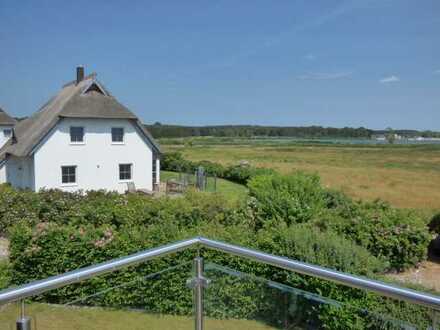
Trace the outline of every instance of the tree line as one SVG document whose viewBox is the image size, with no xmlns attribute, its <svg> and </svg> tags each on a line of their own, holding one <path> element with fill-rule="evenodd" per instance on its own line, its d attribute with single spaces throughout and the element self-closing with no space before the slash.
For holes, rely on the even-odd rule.
<svg viewBox="0 0 440 330">
<path fill-rule="evenodd" d="M 316 138 L 370 138 L 376 135 L 382 135 L 388 132 L 385 130 L 374 130 L 362 127 L 355 128 L 347 127 L 340 128 L 317 126 L 284 126 L 286 127 L 274 126 L 240 125 L 193 126 L 168 125 L 157 122 L 152 125 L 145 125 L 155 138 L 169 138 L 192 137 L 204 136 L 227 137 L 249 137 L 256 136 L 279 137 Z M 394 130 L 393 133 L 407 137 L 414 137 L 418 136 L 427 137 L 440 137 L 440 132 L 409 130 Z"/>
<path fill-rule="evenodd" d="M 293 137 L 316 138 L 324 137 L 343 138 L 370 138 L 375 132 L 364 127 L 354 128 L 345 127 L 343 128 L 337 128 L 317 126 L 301 127 L 288 127 L 266 126 L 238 125 L 199 126 L 163 125 L 159 123 L 146 126 L 153 136 L 157 138 L 171 138 L 199 136 L 234 137 L 266 136 L 271 137 Z"/>
</svg>

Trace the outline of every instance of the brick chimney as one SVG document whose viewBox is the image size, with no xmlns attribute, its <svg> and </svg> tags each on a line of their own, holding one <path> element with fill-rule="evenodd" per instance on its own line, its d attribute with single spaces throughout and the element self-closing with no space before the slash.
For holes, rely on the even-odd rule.
<svg viewBox="0 0 440 330">
<path fill-rule="evenodd" d="M 76 83 L 79 84 L 84 78 L 84 68 L 81 64 L 81 66 L 77 66 L 76 71 Z"/>
</svg>

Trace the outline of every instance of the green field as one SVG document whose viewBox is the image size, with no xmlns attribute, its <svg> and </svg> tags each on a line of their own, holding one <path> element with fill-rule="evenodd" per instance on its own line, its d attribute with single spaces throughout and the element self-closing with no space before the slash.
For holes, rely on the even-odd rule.
<svg viewBox="0 0 440 330">
<path fill-rule="evenodd" d="M 124 330 L 128 329 L 133 330 L 155 329 L 166 330 L 189 330 L 194 329 L 194 319 L 190 317 L 167 315 L 150 314 L 143 311 L 134 311 L 116 310 L 91 307 L 66 307 L 54 305 L 40 304 L 34 303 L 27 307 L 27 314 L 33 318 L 33 329 L 57 330 L 61 329 L 68 330 Z M 254 321 L 242 320 L 218 320 L 209 318 L 205 320 L 206 329 L 219 330 L 269 330 L 274 328 Z M 6 330 L 15 329 L 15 321 L 18 315 L 18 310 L 15 305 L 4 308 L 0 308 L 0 330 Z"/>
<path fill-rule="evenodd" d="M 283 140 L 277 144 L 275 139 L 254 141 L 247 139 L 241 141 L 236 139 L 227 144 L 221 138 L 216 145 L 214 138 L 205 140 L 199 139 L 191 146 L 183 144 L 164 144 L 165 151 L 181 151 L 185 158 L 196 161 L 207 160 L 224 164 L 235 164 L 243 160 L 249 161 L 253 166 L 269 167 L 284 173 L 300 170 L 318 173 L 327 187 L 340 189 L 356 199 L 372 200 L 380 198 L 389 202 L 396 207 L 422 209 L 431 211 L 440 210 L 440 145 L 393 145 L 364 145 L 296 143 Z"/>
<path fill-rule="evenodd" d="M 246 198 L 247 194 L 247 189 L 245 186 L 226 180 L 216 178 L 216 192 L 223 195 L 229 200 L 233 202 L 240 201 Z M 161 180 L 164 182 L 170 179 L 177 179 L 179 176 L 179 174 L 175 172 L 165 171 L 161 171 Z M 209 188 L 208 186 L 210 192 L 213 188 L 213 181 L 212 183 L 213 178 L 209 178 L 208 180 Z"/>
</svg>

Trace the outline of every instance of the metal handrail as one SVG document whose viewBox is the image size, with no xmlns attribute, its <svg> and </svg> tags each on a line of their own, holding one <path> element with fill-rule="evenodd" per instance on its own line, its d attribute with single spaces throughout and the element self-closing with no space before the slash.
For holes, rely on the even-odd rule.
<svg viewBox="0 0 440 330">
<path fill-rule="evenodd" d="M 197 245 L 203 247 L 250 259 L 277 267 L 352 287 L 375 292 L 381 295 L 428 307 L 440 312 L 440 296 L 428 294 L 353 275 L 306 263 L 301 262 L 251 249 L 238 246 L 201 237 L 196 237 L 190 239 L 151 249 L 128 256 L 69 272 L 42 280 L 29 283 L 19 287 L 0 291 L 0 305 L 19 300 L 70 284 L 75 283 L 100 275 L 121 269 L 121 268 L 160 257 L 172 253 L 184 250 Z"/>
<path fill-rule="evenodd" d="M 46 278 L 42 280 L 36 281 L 17 287 L 0 291 L 0 305 L 40 294 L 41 293 L 75 283 L 101 275 L 115 271 L 123 268 L 129 266 L 177 252 L 190 247 L 200 242 L 198 237 L 194 238 L 155 248 L 139 252 L 128 256 L 115 259 L 106 262 L 75 270 L 62 274 Z"/>
</svg>

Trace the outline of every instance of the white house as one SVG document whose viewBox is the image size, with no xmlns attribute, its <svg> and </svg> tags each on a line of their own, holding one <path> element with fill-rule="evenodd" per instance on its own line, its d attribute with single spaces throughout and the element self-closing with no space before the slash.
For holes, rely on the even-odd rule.
<svg viewBox="0 0 440 330">
<path fill-rule="evenodd" d="M 8 182 L 16 188 L 27 188 L 37 191 L 43 188 L 55 188 L 67 191 L 105 189 L 105 190 L 122 192 L 126 191 L 129 183 L 133 183 L 136 189 L 152 190 L 159 184 L 160 162 L 160 148 L 138 118 L 130 111 L 118 102 L 96 78 L 96 73 L 84 78 L 84 68 L 78 67 L 76 80 L 65 85 L 57 95 L 52 98 L 39 110 L 28 118 L 17 123 L 14 127 L 10 139 L 0 148 L 0 182 Z"/>
</svg>

